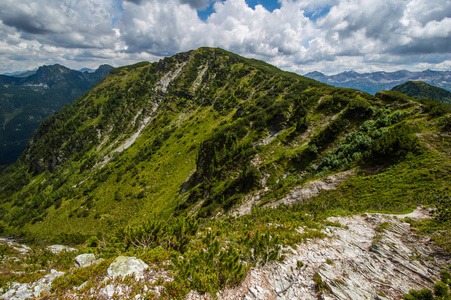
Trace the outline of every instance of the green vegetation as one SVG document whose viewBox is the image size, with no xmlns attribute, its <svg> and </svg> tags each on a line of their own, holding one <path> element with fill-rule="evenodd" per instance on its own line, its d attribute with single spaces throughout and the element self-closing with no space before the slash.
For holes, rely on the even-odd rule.
<svg viewBox="0 0 451 300">
<path fill-rule="evenodd" d="M 427 83 L 419 81 L 409 81 L 400 85 L 399 85 L 392 88 L 392 91 L 397 91 L 405 94 L 411 97 L 422 99 L 432 99 L 441 103 L 446 104 L 451 104 L 451 92 L 441 88 L 427 84 Z"/>
<path fill-rule="evenodd" d="M 225 287 L 240 284 L 249 268 L 284 258 L 283 246 L 294 246 L 310 238 L 324 238 L 321 228 L 340 225 L 324 222 L 328 216 L 369 212 L 406 212 L 421 204 L 436 208 L 437 218 L 414 225 L 424 232 L 439 232 L 432 238 L 445 249 L 449 249 L 449 183 L 451 179 L 449 124 L 450 116 L 445 106 L 411 98 L 399 92 L 387 91 L 374 96 L 355 90 L 330 87 L 292 73 L 284 72 L 259 61 L 246 59 L 220 49 L 203 48 L 164 59 L 157 63 L 141 63 L 116 69 L 93 89 L 43 122 L 20 160 L 0 174 L 0 234 L 20 236 L 29 242 L 75 244 L 85 252 L 92 252 L 105 259 L 111 259 L 118 255 L 135 255 L 156 269 L 166 271 L 175 281 L 155 283 L 165 287 L 166 298 L 181 298 L 192 289 L 213 294 Z M 293 189 L 330 175 L 343 176 L 343 182 L 335 189 L 325 190 L 305 203 L 269 208 L 264 206 L 282 198 Z M 102 264 L 85 271 L 75 271 L 66 275 L 74 285 L 87 281 L 93 286 L 106 266 Z M 247 201 L 254 201 L 252 211 L 240 217 L 231 217 Z M 63 294 L 69 286 L 62 279 L 54 284 L 54 292 Z M 320 292 L 325 290 L 320 277 L 315 280 Z M 203 270 L 197 267 L 200 261 L 205 262 Z M 378 230 L 388 229 L 383 223 Z M 297 231 L 302 226 L 304 234 Z"/>
<path fill-rule="evenodd" d="M 71 70 L 60 65 L 54 65 L 50 66 L 42 66 L 34 73 L 27 77 L 22 78 L 0 75 L 0 165 L 14 162 L 28 145 L 28 141 L 33 135 L 34 131 L 38 128 L 39 124 L 52 114 L 59 110 L 65 105 L 74 101 L 106 76 L 113 67 L 106 65 L 101 66 L 94 72 L 90 73 Z"/>
<path fill-rule="evenodd" d="M 405 294 L 403 298 L 406 300 L 434 300 L 432 299 L 441 300 L 447 300 L 451 299 L 451 283 L 449 280 L 451 276 L 449 272 L 445 270 L 441 270 L 441 280 L 435 283 L 432 291 L 429 289 L 425 288 L 419 291 L 413 290 L 410 291 L 409 294 Z"/>
</svg>

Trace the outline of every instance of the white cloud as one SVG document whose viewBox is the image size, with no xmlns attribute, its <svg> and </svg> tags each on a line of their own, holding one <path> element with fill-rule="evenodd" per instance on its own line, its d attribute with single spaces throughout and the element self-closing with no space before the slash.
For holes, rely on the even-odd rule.
<svg viewBox="0 0 451 300">
<path fill-rule="evenodd" d="M 330 73 L 352 69 L 360 71 L 400 68 L 415 69 L 426 65 L 433 69 L 447 69 L 451 60 L 451 4 L 449 0 L 379 0 L 279 0 L 280 8 L 270 12 L 260 5 L 250 8 L 244 0 L 65 0 L 2 0 L 0 4 L 0 62 L 3 69 L 10 71 L 22 66 L 53 62 L 72 65 L 108 63 L 118 65 L 143 59 L 150 60 L 203 46 L 220 47 L 242 55 L 262 59 L 285 69 L 303 73 L 314 70 Z M 199 19 L 196 9 L 203 9 L 212 3 L 214 12 L 204 21 Z"/>
</svg>

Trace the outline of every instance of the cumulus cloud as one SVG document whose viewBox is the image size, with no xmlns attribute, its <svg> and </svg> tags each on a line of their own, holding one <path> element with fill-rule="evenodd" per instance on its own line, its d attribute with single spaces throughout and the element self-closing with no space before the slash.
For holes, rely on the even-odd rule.
<svg viewBox="0 0 451 300">
<path fill-rule="evenodd" d="M 210 0 L 180 0 L 180 2 L 184 4 L 188 4 L 192 7 L 196 9 L 203 9 L 207 8 L 210 4 Z"/>
<path fill-rule="evenodd" d="M 111 47 L 115 41 L 115 33 L 111 27 L 112 13 L 112 6 L 109 1 L 95 0 L 68 0 L 64 1 L 54 0 L 5 0 L 0 2 L 0 18 L 4 24 L 16 29 L 23 39 L 28 40 L 36 40 L 43 44 L 48 44 L 65 48 L 87 48 L 91 47 L 100 48 L 104 48 Z"/>
<path fill-rule="evenodd" d="M 40 62 L 53 57 L 62 62 L 84 63 L 95 62 L 120 64 L 138 59 L 154 60 L 160 57 L 204 46 L 221 47 L 239 54 L 265 60 L 285 69 L 302 73 L 316 69 L 327 73 L 353 69 L 361 71 L 386 68 L 391 70 L 397 66 L 412 69 L 435 63 L 438 68 L 447 68 L 451 59 L 451 6 L 449 0 L 379 0 L 279 0 L 280 8 L 269 11 L 261 4 L 252 8 L 243 0 L 28 0 L 2 0 L 0 4 L 0 62 L 7 66 L 26 57 Z M 211 6 L 213 12 L 204 22 L 199 18 L 197 12 Z"/>
<path fill-rule="evenodd" d="M 176 0 L 176 3 L 187 4 L 191 6 L 192 8 L 197 9 L 202 9 L 202 10 L 208 7 L 212 1 L 216 1 L 214 0 Z M 152 0 L 124 0 L 124 2 L 128 2 L 133 3 L 137 5 L 140 5 L 146 2 L 152 2 Z"/>
</svg>

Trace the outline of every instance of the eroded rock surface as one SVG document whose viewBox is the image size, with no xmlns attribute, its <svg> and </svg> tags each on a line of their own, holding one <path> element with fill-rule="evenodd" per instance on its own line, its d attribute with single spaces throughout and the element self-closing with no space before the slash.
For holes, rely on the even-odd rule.
<svg viewBox="0 0 451 300">
<path fill-rule="evenodd" d="M 6 293 L 0 296 L 0 299 L 9 299 L 20 300 L 34 298 L 41 296 L 41 294 L 50 294 L 51 290 L 51 285 L 54 280 L 58 277 L 64 275 L 64 272 L 59 272 L 52 269 L 50 274 L 47 275 L 35 282 L 31 283 L 17 283 L 15 282 L 11 285 Z"/>
<path fill-rule="evenodd" d="M 301 186 L 293 188 L 286 196 L 274 202 L 266 204 L 262 207 L 276 207 L 282 204 L 289 205 L 304 203 L 311 198 L 320 194 L 322 191 L 335 189 L 347 179 L 355 174 L 355 169 L 331 175 L 324 178 L 308 182 Z M 237 217 L 251 213 L 253 207 L 259 204 L 263 193 L 260 191 L 253 195 L 245 197 L 243 203 L 238 207 L 233 210 L 230 214 L 235 217 Z M 265 186 L 266 183 L 261 185 Z"/>
<path fill-rule="evenodd" d="M 439 263 L 450 263 L 445 258 L 433 257 L 434 250 L 428 239 L 416 236 L 409 224 L 392 215 L 372 214 L 358 216 L 329 218 L 329 221 L 341 224 L 341 226 L 328 226 L 323 231 L 331 238 L 309 240 L 305 243 L 298 245 L 297 249 L 287 248 L 288 252 L 283 262 L 271 262 L 260 268 L 255 268 L 251 270 L 245 280 L 238 288 L 221 291 L 219 299 L 316 299 L 320 297 L 324 299 L 392 299 L 399 298 L 412 289 L 432 288 L 434 282 L 439 279 L 440 269 Z M 314 279 L 315 272 L 321 279 L 325 287 L 319 290 Z M 423 217 L 428 213 L 420 209 L 410 216 Z"/>
</svg>

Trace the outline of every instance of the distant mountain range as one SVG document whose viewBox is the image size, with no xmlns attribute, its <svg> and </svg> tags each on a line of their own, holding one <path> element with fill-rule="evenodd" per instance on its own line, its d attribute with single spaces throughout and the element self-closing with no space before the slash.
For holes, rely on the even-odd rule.
<svg viewBox="0 0 451 300">
<path fill-rule="evenodd" d="M 15 161 L 20 154 L 25 148 L 29 140 L 39 125 L 46 117 L 62 108 L 66 104 L 71 103 L 79 97 L 86 91 L 92 88 L 97 82 L 105 77 L 113 67 L 108 65 L 103 65 L 93 72 L 83 72 L 72 70 L 61 65 L 42 66 L 35 71 L 28 71 L 24 73 L 19 73 L 14 76 L 0 75 L 0 164 L 9 163 Z"/>
<path fill-rule="evenodd" d="M 358 73 L 353 71 L 349 71 L 334 75 L 328 76 L 319 72 L 311 72 L 304 75 L 305 76 L 333 86 L 359 89 L 374 95 L 377 92 L 383 90 L 390 90 L 395 86 L 410 81 L 420 81 L 451 91 L 451 71 L 437 71 L 427 70 L 420 72 L 410 72 L 406 70 L 400 70 L 402 71 L 390 72 Z"/>
<path fill-rule="evenodd" d="M 15 77 L 24 78 L 32 75 L 36 73 L 37 69 L 33 69 L 35 70 L 19 71 L 8 73 L 0 74 L 1 75 L 11 76 Z"/>
<path fill-rule="evenodd" d="M 392 91 L 397 91 L 405 94 L 411 97 L 418 98 L 425 98 L 432 99 L 445 104 L 451 104 L 451 92 L 441 88 L 436 87 L 420 81 L 410 81 L 396 86 L 392 88 Z"/>
</svg>

